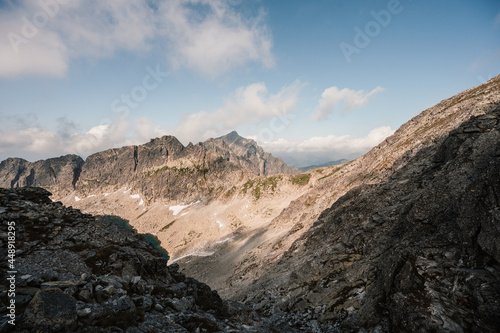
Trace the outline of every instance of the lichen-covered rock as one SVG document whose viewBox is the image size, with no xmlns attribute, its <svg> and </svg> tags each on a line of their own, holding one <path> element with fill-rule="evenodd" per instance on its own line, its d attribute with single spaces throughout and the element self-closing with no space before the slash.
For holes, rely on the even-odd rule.
<svg viewBox="0 0 500 333">
<path fill-rule="evenodd" d="M 72 297 L 62 292 L 61 289 L 55 288 L 48 288 L 50 289 L 41 290 L 34 296 L 24 312 L 24 319 L 23 326 L 34 331 L 39 330 L 50 332 L 54 332 L 75 329 L 76 327 L 75 323 L 77 319 L 76 300 Z"/>
</svg>

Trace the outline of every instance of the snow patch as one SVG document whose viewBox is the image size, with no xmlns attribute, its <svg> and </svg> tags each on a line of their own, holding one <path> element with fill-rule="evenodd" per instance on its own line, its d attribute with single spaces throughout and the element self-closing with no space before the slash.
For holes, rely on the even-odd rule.
<svg viewBox="0 0 500 333">
<path fill-rule="evenodd" d="M 77 202 L 81 200 L 78 196 L 75 195 L 75 201 Z"/>
<path fill-rule="evenodd" d="M 110 193 L 104 193 L 104 197 L 107 197 L 109 194 Z"/>
<path fill-rule="evenodd" d="M 172 211 L 174 216 L 178 215 L 182 210 L 195 204 L 197 204 L 201 202 L 199 199 L 198 201 L 185 205 L 178 205 L 169 207 L 169 210 Z"/>
<path fill-rule="evenodd" d="M 180 215 L 181 217 L 186 215 L 190 212 L 187 212 L 183 213 Z M 175 214 L 174 213 L 174 215 L 175 215 Z"/>
<path fill-rule="evenodd" d="M 87 196 L 87 198 L 97 197 L 95 196 L 97 195 L 91 195 Z"/>
<path fill-rule="evenodd" d="M 216 222 L 218 225 L 219 229 L 222 229 L 224 226 L 224 224 L 218 220 L 216 220 Z"/>
<path fill-rule="evenodd" d="M 144 204 L 144 202 L 142 198 L 141 199 L 139 203 L 140 206 Z"/>
<path fill-rule="evenodd" d="M 216 242 L 216 244 L 222 244 L 232 241 L 234 238 L 234 236 L 230 236 L 232 237 L 228 237 L 222 240 Z"/>
<path fill-rule="evenodd" d="M 135 195 L 131 195 L 129 196 L 133 199 L 139 199 L 140 197 L 140 195 L 138 194 L 133 194 Z"/>
</svg>

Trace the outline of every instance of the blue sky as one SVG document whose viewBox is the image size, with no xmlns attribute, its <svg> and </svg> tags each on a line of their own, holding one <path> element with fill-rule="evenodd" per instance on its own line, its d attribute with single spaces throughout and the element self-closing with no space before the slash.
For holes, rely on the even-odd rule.
<svg viewBox="0 0 500 333">
<path fill-rule="evenodd" d="M 108 148 L 147 142 L 151 138 L 169 134 L 177 136 L 184 144 L 200 141 L 236 130 L 243 136 L 253 138 L 267 150 L 295 165 L 313 164 L 344 157 L 352 158 L 366 152 L 419 112 L 459 92 L 477 85 L 500 73 L 500 1 L 469 1 L 383 0 L 379 1 L 177 0 L 164 1 L 144 0 L 101 1 L 91 0 L 0 1 L 0 160 L 14 156 L 33 160 L 74 153 L 84 156 Z"/>
</svg>

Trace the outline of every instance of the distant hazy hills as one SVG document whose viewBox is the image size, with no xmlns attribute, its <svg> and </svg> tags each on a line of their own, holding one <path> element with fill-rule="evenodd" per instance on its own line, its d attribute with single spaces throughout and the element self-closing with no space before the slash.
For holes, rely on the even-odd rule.
<svg viewBox="0 0 500 333">
<path fill-rule="evenodd" d="M 326 167 L 330 167 L 330 166 L 343 164 L 348 162 L 350 160 L 345 159 L 341 159 L 339 160 L 331 161 L 318 165 L 312 165 L 298 168 L 301 172 L 305 172 L 309 170 L 319 168 Z"/>
</svg>

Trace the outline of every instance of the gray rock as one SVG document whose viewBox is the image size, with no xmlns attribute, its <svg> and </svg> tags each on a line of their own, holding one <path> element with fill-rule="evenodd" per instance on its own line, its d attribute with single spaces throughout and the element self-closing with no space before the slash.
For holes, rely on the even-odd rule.
<svg viewBox="0 0 500 333">
<path fill-rule="evenodd" d="M 52 331 L 57 331 L 73 327 L 77 319 L 76 300 L 65 294 L 59 289 L 54 288 L 39 291 L 32 300 L 24 312 L 25 317 L 24 324 L 28 327 L 35 328 L 39 330 Z"/>
</svg>

